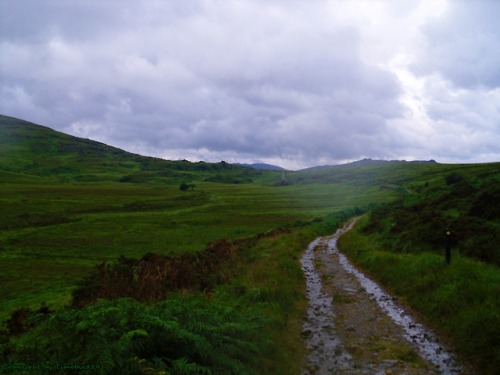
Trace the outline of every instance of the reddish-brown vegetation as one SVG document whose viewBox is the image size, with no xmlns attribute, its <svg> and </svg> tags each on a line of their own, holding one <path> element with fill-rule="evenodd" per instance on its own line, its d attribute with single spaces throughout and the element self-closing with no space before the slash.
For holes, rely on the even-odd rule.
<svg viewBox="0 0 500 375">
<path fill-rule="evenodd" d="M 166 298 L 169 292 L 177 290 L 198 290 L 209 292 L 216 285 L 227 281 L 236 271 L 238 262 L 235 245 L 227 240 L 220 240 L 208 245 L 205 250 L 195 254 L 186 254 L 181 256 L 173 257 L 149 253 L 138 260 L 121 256 L 117 262 L 112 264 L 104 263 L 98 264 L 95 270 L 81 281 L 79 286 L 73 293 L 73 307 L 81 307 L 94 302 L 99 298 L 110 299 L 129 297 L 145 302 L 157 301 Z"/>
</svg>

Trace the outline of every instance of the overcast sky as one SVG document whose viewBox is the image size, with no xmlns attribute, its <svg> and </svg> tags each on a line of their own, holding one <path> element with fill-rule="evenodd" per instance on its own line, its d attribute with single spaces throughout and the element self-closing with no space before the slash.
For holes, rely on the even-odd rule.
<svg viewBox="0 0 500 375">
<path fill-rule="evenodd" d="M 366 157 L 389 159 L 434 159 L 440 162 L 463 163 L 500 161 L 500 0 L 351 0 L 0 0 L 0 113 L 28 120 L 77 136 L 100 141 L 132 152 L 171 159 L 240 162 L 266 162 L 294 169 L 317 165 L 341 163 Z"/>
</svg>

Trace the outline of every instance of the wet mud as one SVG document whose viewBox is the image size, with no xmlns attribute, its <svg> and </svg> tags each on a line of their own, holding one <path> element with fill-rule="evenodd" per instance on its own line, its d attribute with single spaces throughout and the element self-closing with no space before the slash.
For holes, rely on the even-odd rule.
<svg viewBox="0 0 500 375">
<path fill-rule="evenodd" d="M 436 335 L 426 328 L 399 305 L 394 298 L 352 265 L 348 260 L 337 248 L 337 241 L 341 234 L 350 229 L 355 221 L 353 220 L 337 231 L 333 236 L 318 238 L 309 245 L 304 254 L 301 261 L 306 280 L 309 304 L 303 328 L 302 336 L 308 346 L 308 353 L 302 374 L 467 374 L 452 354 L 442 346 Z"/>
</svg>

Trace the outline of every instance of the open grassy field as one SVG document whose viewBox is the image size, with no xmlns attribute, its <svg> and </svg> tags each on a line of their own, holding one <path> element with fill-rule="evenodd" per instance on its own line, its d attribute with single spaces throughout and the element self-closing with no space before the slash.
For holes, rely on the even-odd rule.
<svg viewBox="0 0 500 375">
<path fill-rule="evenodd" d="M 21 305 L 34 307 L 44 301 L 50 306 L 59 306 L 67 301 L 74 281 L 102 261 L 113 261 L 120 255 L 138 257 L 150 252 L 169 255 L 200 251 L 210 242 L 223 238 L 235 239 L 318 218 L 356 206 L 364 207 L 373 202 L 383 202 L 393 197 L 390 192 L 377 189 L 363 189 L 344 184 L 314 185 L 298 185 L 278 187 L 258 183 L 240 184 L 197 183 L 193 191 L 180 191 L 177 186 L 167 185 L 104 184 L 91 186 L 11 183 L 4 180 L 0 185 L 2 210 L 0 242 L 0 260 L 5 268 L 1 278 L 2 317 Z"/>
</svg>

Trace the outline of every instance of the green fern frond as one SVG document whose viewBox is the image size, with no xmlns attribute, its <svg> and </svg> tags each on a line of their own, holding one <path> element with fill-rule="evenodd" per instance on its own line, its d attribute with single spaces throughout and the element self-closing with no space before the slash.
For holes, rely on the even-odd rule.
<svg viewBox="0 0 500 375">
<path fill-rule="evenodd" d="M 213 373 L 209 368 L 190 362 L 185 358 L 181 358 L 172 362 L 172 374 L 179 375 L 192 375 L 190 374 L 199 375 L 212 375 Z"/>
</svg>

